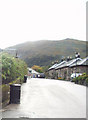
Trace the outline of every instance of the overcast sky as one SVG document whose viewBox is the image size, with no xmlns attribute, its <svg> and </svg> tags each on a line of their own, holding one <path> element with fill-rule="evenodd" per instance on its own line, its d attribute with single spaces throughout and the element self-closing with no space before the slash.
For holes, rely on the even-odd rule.
<svg viewBox="0 0 88 120">
<path fill-rule="evenodd" d="M 45 40 L 59 40 L 67 38 L 72 38 L 86 41 L 86 0 L 0 0 L 0 48 L 3 48 L 20 43 L 28 41 Z"/>
</svg>

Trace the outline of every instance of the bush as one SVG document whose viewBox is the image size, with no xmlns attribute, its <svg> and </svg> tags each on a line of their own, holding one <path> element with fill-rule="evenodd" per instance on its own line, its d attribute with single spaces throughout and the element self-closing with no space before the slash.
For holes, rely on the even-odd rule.
<svg viewBox="0 0 88 120">
<path fill-rule="evenodd" d="M 78 84 L 81 84 L 82 86 L 83 82 L 83 76 L 79 76 L 78 79 Z"/>
<path fill-rule="evenodd" d="M 79 82 L 79 80 L 77 76 L 75 79 L 75 83 L 78 84 Z"/>
<path fill-rule="evenodd" d="M 88 76 L 86 79 L 86 86 L 88 86 Z"/>
<path fill-rule="evenodd" d="M 85 82 L 88 87 L 88 75 L 85 73 L 81 74 L 83 75 L 77 77 L 72 80 L 73 81 L 77 84 L 84 85 L 85 85 Z"/>
<path fill-rule="evenodd" d="M 71 81 L 71 82 L 75 82 L 75 78 L 74 77 Z"/>
</svg>

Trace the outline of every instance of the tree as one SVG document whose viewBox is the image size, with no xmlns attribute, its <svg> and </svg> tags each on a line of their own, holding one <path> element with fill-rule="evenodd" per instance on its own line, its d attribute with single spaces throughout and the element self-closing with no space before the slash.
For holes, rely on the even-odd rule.
<svg viewBox="0 0 88 120">
<path fill-rule="evenodd" d="M 31 67 L 33 68 L 31 69 L 33 69 L 38 72 L 41 73 L 43 72 L 43 68 L 39 66 L 35 65 Z"/>
</svg>

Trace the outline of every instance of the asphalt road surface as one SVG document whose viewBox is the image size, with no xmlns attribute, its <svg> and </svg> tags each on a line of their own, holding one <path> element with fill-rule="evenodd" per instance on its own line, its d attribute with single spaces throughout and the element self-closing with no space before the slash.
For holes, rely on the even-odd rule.
<svg viewBox="0 0 88 120">
<path fill-rule="evenodd" d="M 21 87 L 21 103 L 19 104 L 11 104 L 4 108 L 2 113 L 2 117 L 5 118 L 86 118 L 86 87 L 84 86 L 79 85 L 69 82 L 56 80 L 42 79 L 33 78 L 31 79 L 27 79 L 27 83 L 24 83 Z"/>
</svg>

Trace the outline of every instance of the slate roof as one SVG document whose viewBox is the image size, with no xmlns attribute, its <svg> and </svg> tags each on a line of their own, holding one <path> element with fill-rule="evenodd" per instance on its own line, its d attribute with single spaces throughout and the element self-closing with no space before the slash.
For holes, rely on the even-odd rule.
<svg viewBox="0 0 88 120">
<path fill-rule="evenodd" d="M 71 67 L 75 66 L 78 65 L 76 66 L 81 65 L 88 65 L 88 57 L 85 58 L 80 61 L 78 61 L 78 62 L 71 65 L 69 66 Z"/>
<path fill-rule="evenodd" d="M 79 61 L 83 60 L 80 58 L 76 58 L 78 59 L 73 59 L 67 62 L 62 65 L 61 65 L 57 68 L 60 69 L 58 68 L 68 67 L 73 64 L 76 63 L 76 60 Z"/>
<path fill-rule="evenodd" d="M 54 68 L 57 69 L 60 67 L 60 66 L 65 64 L 67 62 L 65 61 L 60 62 L 62 63 L 56 64 L 58 65 Z"/>
<path fill-rule="evenodd" d="M 67 67 L 73 67 L 77 65 L 88 65 L 88 57 L 87 57 L 83 59 L 79 58 L 73 59 L 67 62 L 68 61 L 64 61 L 58 64 L 57 63 L 50 67 L 48 70 L 55 69 L 57 69 Z M 76 63 L 76 61 L 77 61 L 77 62 Z"/>
<path fill-rule="evenodd" d="M 65 61 L 60 62 L 58 65 L 57 63 L 50 67 L 48 70 L 55 69 L 56 69 L 61 65 L 67 62 Z"/>
<path fill-rule="evenodd" d="M 30 73 L 35 74 L 40 74 L 31 68 L 29 68 L 27 69 L 33 71 Z"/>
<path fill-rule="evenodd" d="M 55 64 L 48 69 L 49 70 L 54 69 L 57 65 L 57 63 Z"/>
</svg>

